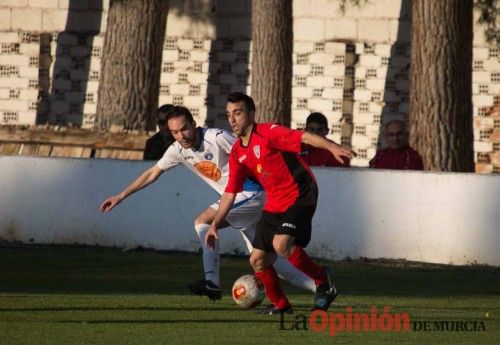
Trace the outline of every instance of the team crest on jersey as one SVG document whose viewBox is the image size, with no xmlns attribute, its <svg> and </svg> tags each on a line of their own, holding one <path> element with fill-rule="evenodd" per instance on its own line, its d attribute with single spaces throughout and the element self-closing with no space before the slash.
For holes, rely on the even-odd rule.
<svg viewBox="0 0 500 345">
<path fill-rule="evenodd" d="M 257 145 L 253 147 L 253 151 L 255 155 L 259 160 L 260 158 L 260 147 L 261 146 Z"/>
<path fill-rule="evenodd" d="M 213 158 L 213 154 L 211 152 L 207 152 L 204 156 L 205 159 L 208 160 L 212 160 Z"/>
<path fill-rule="evenodd" d="M 247 157 L 247 155 L 245 154 L 239 158 L 238 160 L 241 164 Z"/>
</svg>

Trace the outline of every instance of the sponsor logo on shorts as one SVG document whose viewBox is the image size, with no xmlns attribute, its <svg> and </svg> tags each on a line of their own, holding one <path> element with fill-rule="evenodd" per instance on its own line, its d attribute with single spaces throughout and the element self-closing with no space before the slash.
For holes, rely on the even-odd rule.
<svg viewBox="0 0 500 345">
<path fill-rule="evenodd" d="M 294 224 L 285 222 L 285 223 L 282 224 L 282 227 L 288 227 L 286 228 L 296 229 L 296 226 Z"/>
</svg>

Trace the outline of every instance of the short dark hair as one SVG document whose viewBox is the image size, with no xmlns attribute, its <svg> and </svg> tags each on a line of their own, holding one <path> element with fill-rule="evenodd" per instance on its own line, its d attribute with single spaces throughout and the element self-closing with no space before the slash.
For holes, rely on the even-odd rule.
<svg viewBox="0 0 500 345">
<path fill-rule="evenodd" d="M 231 103 L 237 103 L 243 101 L 245 105 L 245 109 L 249 112 L 255 112 L 256 108 L 253 99 L 249 96 L 243 93 L 239 92 L 233 92 L 227 97 L 227 101 Z"/>
<path fill-rule="evenodd" d="M 169 104 L 165 104 L 161 106 L 160 106 L 157 111 L 157 121 L 160 122 L 166 122 L 166 117 L 168 113 L 174 106 L 175 105 Z"/>
<path fill-rule="evenodd" d="M 325 115 L 319 112 L 313 112 L 307 117 L 306 122 L 306 127 L 311 123 L 318 123 L 325 127 L 326 129 L 328 126 L 328 121 Z"/>
<path fill-rule="evenodd" d="M 170 119 L 175 118 L 182 116 L 184 116 L 188 122 L 189 122 L 193 123 L 194 121 L 193 116 L 189 110 L 188 108 L 181 106 L 173 106 L 169 111 L 166 116 L 166 122 Z"/>
</svg>

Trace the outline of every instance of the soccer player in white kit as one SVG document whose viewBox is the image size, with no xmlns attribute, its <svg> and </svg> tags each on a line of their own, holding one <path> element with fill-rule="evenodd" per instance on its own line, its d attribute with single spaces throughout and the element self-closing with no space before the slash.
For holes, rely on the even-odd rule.
<svg viewBox="0 0 500 345">
<path fill-rule="evenodd" d="M 167 115 L 167 126 L 176 141 L 167 150 L 163 156 L 157 163 L 142 174 L 124 190 L 120 193 L 105 200 L 100 207 L 101 212 L 108 212 L 127 197 L 152 183 L 165 171 L 179 164 L 183 164 L 207 183 L 220 195 L 224 192 L 227 183 L 229 171 L 228 162 L 229 154 L 236 138 L 228 132 L 221 129 L 197 127 L 191 113 L 187 108 L 175 105 Z M 212 300 L 216 300 L 222 298 L 222 291 L 220 287 L 219 256 L 220 257 L 218 240 L 213 249 L 206 247 L 205 236 L 217 212 L 219 205 L 217 201 L 196 217 L 194 226 L 199 238 L 203 253 L 203 261 L 205 278 L 194 282 L 188 285 L 188 289 L 195 294 L 205 296 Z M 230 226 L 240 231 L 250 253 L 254 250 L 251 244 L 254 237 L 256 224 L 260 218 L 262 209 L 265 202 L 265 195 L 260 185 L 254 181 L 248 179 L 244 185 L 244 190 L 237 195 L 235 203 L 225 219 L 224 227 Z M 279 276 L 296 286 L 314 292 L 316 287 L 313 280 L 295 268 L 285 259 L 278 257 L 274 265 Z"/>
</svg>

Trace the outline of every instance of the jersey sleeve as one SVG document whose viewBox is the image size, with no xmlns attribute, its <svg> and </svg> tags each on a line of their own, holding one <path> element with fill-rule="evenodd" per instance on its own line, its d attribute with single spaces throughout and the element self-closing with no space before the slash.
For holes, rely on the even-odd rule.
<svg viewBox="0 0 500 345">
<path fill-rule="evenodd" d="M 228 154 L 231 152 L 232 147 L 236 141 L 237 140 L 233 135 L 226 131 L 219 128 L 216 132 L 215 136 L 215 140 L 218 146 L 221 148 Z"/>
<path fill-rule="evenodd" d="M 301 148 L 303 131 L 298 130 L 294 130 L 280 125 L 273 124 L 269 124 L 265 130 L 271 147 L 283 151 L 297 153 L 301 153 Z"/>
<path fill-rule="evenodd" d="M 245 182 L 247 175 L 244 170 L 244 169 L 238 161 L 235 152 L 232 151 L 229 157 L 229 175 L 228 182 L 225 189 L 225 192 L 232 193 L 237 193 L 243 191 L 244 182 Z"/>
<path fill-rule="evenodd" d="M 157 166 L 164 171 L 182 163 L 182 161 L 178 150 L 175 146 L 174 144 L 168 148 L 162 157 L 157 163 Z"/>
</svg>

